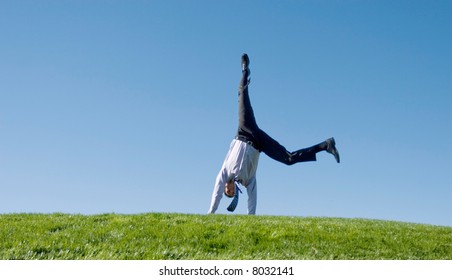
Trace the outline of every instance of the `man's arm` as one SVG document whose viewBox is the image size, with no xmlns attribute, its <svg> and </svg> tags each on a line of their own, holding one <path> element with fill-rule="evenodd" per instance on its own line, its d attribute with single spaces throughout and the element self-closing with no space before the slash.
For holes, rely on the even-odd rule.
<svg viewBox="0 0 452 280">
<path fill-rule="evenodd" d="M 256 177 L 253 177 L 249 182 L 246 188 L 247 189 L 248 199 L 248 215 L 255 215 L 256 211 L 257 201 L 257 186 Z"/>
<path fill-rule="evenodd" d="M 211 203 L 208 213 L 209 214 L 214 214 L 218 208 L 219 204 L 224 192 L 225 185 L 228 180 L 228 175 L 225 167 L 223 166 L 218 175 L 216 179 L 214 189 L 212 194 Z"/>
</svg>

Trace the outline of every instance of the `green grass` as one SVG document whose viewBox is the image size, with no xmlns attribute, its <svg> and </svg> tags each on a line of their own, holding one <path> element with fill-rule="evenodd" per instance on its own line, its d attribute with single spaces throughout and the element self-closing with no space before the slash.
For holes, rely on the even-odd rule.
<svg viewBox="0 0 452 280">
<path fill-rule="evenodd" d="M 83 215 L 53 214 L 14 214 L 0 215 L 0 259 L 122 259 L 162 259 L 166 260 L 191 259 L 289 259 L 293 260 L 312 259 L 443 259 L 452 260 L 452 227 L 445 227 L 386 221 L 358 219 L 287 217 L 271 216 L 207 215 L 167 214 L 152 213 L 136 215 L 125 215 L 111 214 L 87 216 Z"/>
</svg>

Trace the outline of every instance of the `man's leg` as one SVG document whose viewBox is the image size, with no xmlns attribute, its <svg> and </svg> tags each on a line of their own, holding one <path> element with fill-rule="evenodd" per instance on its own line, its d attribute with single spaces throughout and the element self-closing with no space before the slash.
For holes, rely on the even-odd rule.
<svg viewBox="0 0 452 280">
<path fill-rule="evenodd" d="M 326 151 L 334 155 L 339 164 L 339 154 L 335 146 L 334 138 L 330 138 L 323 142 L 308 148 L 298 150 L 294 152 L 287 151 L 285 147 L 280 144 L 259 128 L 256 122 L 253 110 L 251 104 L 248 92 L 249 78 L 249 59 L 247 55 L 243 53 L 242 58 L 242 77 L 239 86 L 239 122 L 238 135 L 244 136 L 257 145 L 259 149 L 275 160 L 285 164 L 290 165 L 300 162 L 315 161 L 317 152 Z"/>
<path fill-rule="evenodd" d="M 238 101 L 239 124 L 238 125 L 238 135 L 244 136 L 255 143 L 256 143 L 257 133 L 259 131 L 251 104 L 248 91 L 250 69 L 248 67 L 249 63 L 249 59 L 247 55 L 243 53 L 242 58 L 242 77 L 239 84 Z"/>
<path fill-rule="evenodd" d="M 335 143 L 334 138 L 330 138 L 325 141 L 313 146 L 292 152 L 287 151 L 285 147 L 280 144 L 266 133 L 262 130 L 260 130 L 258 140 L 258 144 L 262 149 L 263 152 L 271 158 L 287 165 L 292 165 L 301 162 L 316 161 L 316 155 L 318 152 L 325 151 L 334 155 L 339 164 L 339 153 L 335 147 Z"/>
<path fill-rule="evenodd" d="M 292 152 L 287 151 L 287 149 L 272 138 L 268 134 L 261 130 L 260 129 L 259 138 L 259 144 L 263 152 L 271 158 L 287 165 L 290 165 L 301 162 L 316 161 L 316 153 L 317 153 L 326 149 L 325 141 L 319 144 L 308 148 L 302 149 Z"/>
</svg>

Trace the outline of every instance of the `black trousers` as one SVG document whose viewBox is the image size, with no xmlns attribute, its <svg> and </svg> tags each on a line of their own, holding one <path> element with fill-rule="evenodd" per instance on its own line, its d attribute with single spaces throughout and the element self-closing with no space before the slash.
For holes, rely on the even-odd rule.
<svg viewBox="0 0 452 280">
<path fill-rule="evenodd" d="M 326 146 L 325 141 L 319 144 L 311 147 L 302 149 L 292 152 L 287 151 L 285 147 L 280 144 L 266 133 L 258 127 L 251 104 L 248 91 L 248 71 L 243 71 L 243 75 L 239 85 L 239 97 L 238 101 L 239 105 L 238 111 L 239 115 L 239 121 L 237 137 L 252 142 L 254 147 L 260 151 L 263 152 L 271 158 L 287 165 L 291 165 L 299 162 L 316 161 L 316 153 L 325 150 Z"/>
</svg>

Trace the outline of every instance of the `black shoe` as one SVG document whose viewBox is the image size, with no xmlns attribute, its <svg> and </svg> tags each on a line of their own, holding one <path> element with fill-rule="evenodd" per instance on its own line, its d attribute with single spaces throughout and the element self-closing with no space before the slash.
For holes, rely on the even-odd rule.
<svg viewBox="0 0 452 280">
<path fill-rule="evenodd" d="M 340 158 L 339 153 L 335 146 L 335 142 L 334 138 L 330 138 L 326 140 L 327 146 L 327 152 L 333 155 L 334 155 L 335 159 L 336 159 L 337 163 L 340 163 Z"/>
<path fill-rule="evenodd" d="M 241 58 L 242 70 L 243 71 L 249 71 L 249 67 L 250 61 L 248 55 L 245 53 L 244 53 Z"/>
<path fill-rule="evenodd" d="M 247 88 L 250 83 L 250 79 L 251 80 L 249 77 L 250 75 L 250 71 L 249 67 L 250 61 L 248 56 L 245 52 L 241 57 L 242 71 L 246 83 L 245 84 L 240 86 L 241 89 L 243 90 Z"/>
</svg>

